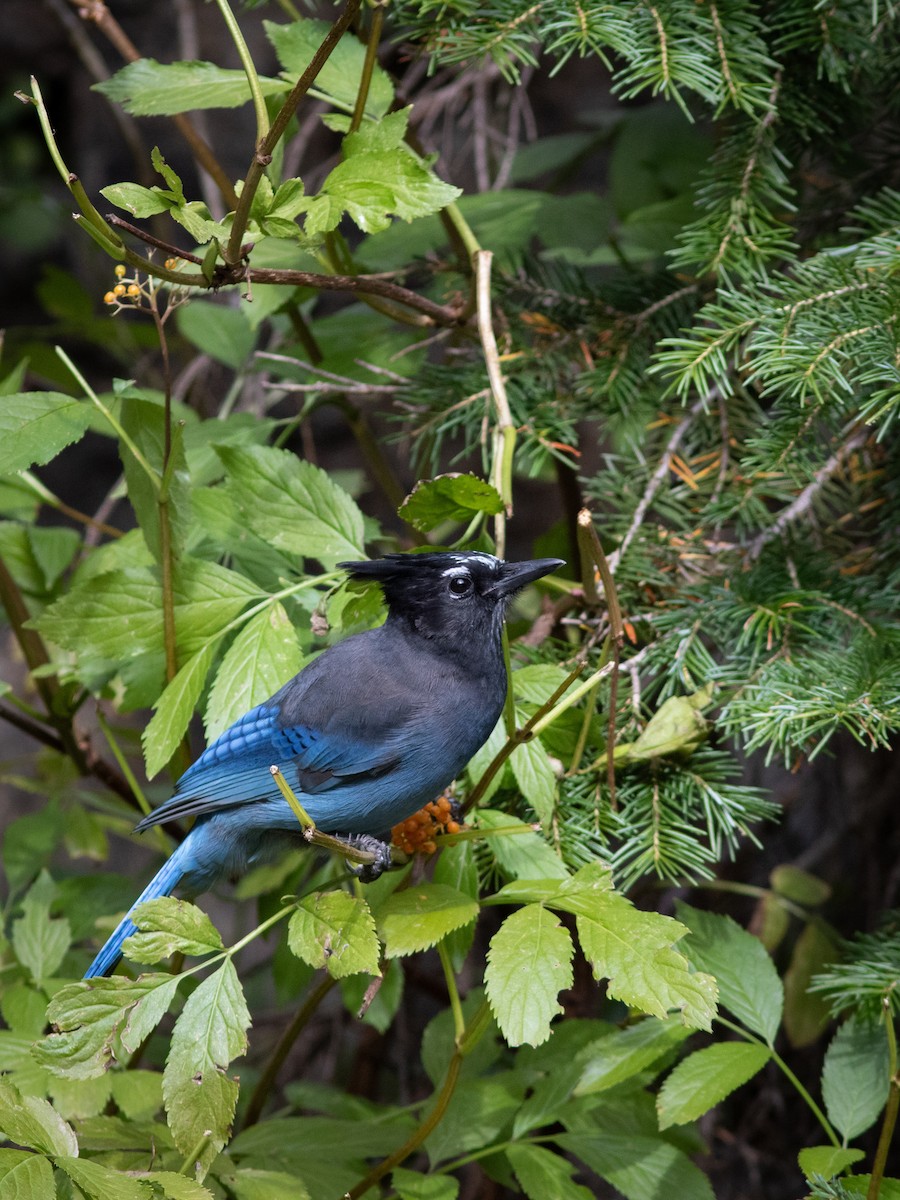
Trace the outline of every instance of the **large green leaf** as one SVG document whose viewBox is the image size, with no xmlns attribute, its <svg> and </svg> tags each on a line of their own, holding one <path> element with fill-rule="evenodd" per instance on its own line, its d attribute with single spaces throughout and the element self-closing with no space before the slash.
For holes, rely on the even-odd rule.
<svg viewBox="0 0 900 1200">
<path fill-rule="evenodd" d="M 44 1154 L 55 1155 L 78 1155 L 78 1144 L 73 1130 L 46 1100 L 35 1096 L 23 1095 L 10 1082 L 0 1080 L 0 1128 L 7 1139 L 19 1145 Z"/>
<path fill-rule="evenodd" d="M 70 923 L 65 917 L 50 917 L 50 905 L 57 891 L 47 872 L 42 872 L 22 901 L 22 915 L 12 923 L 12 936 L 13 948 L 20 963 L 27 968 L 36 983 L 42 984 L 44 980 L 52 977 L 61 963 L 72 941 Z"/>
<path fill-rule="evenodd" d="M 563 1011 L 558 1001 L 559 991 L 572 985 L 572 939 L 555 914 L 541 905 L 532 904 L 518 910 L 509 916 L 491 940 L 485 977 L 486 992 L 493 1012 L 504 1036 L 511 1045 L 529 1044 L 538 1046 L 550 1036 L 552 1018 Z"/>
<path fill-rule="evenodd" d="M 56 1030 L 36 1044 L 33 1050 L 36 1060 L 57 1074 L 71 1079 L 87 1079 L 102 1075 L 108 1068 L 113 1058 L 112 1041 L 118 1033 L 127 1051 L 134 1051 L 158 1023 L 169 1007 L 179 982 L 178 977 L 165 974 L 145 974 L 134 980 L 121 975 L 68 985 L 55 994 L 47 1010 L 47 1018 Z"/>
<path fill-rule="evenodd" d="M 720 1003 L 750 1030 L 763 1036 L 770 1045 L 775 1041 L 783 1010 L 783 986 L 771 959 L 760 941 L 727 916 L 708 913 L 679 902 L 677 909 L 678 917 L 692 932 L 684 947 L 685 952 L 696 967 L 715 976 L 718 985 Z"/>
<path fill-rule="evenodd" d="M 852 1140 L 873 1124 L 884 1106 L 888 1096 L 890 1073 L 887 1037 L 883 1025 L 875 1021 L 851 1018 L 840 1026 L 826 1052 L 822 1075 L 822 1093 L 829 1118 L 847 1141 Z"/>
<path fill-rule="evenodd" d="M 579 1095 L 607 1090 L 649 1068 L 674 1050 L 691 1034 L 691 1030 L 675 1018 L 664 1021 L 649 1017 L 599 1039 L 584 1056 L 582 1074 L 574 1092 Z"/>
<path fill-rule="evenodd" d="M 311 94 L 328 100 L 337 107 L 349 113 L 353 112 L 365 58 L 365 47 L 354 35 L 348 34 L 341 39 L 317 76 Z M 288 24 L 264 23 L 266 33 L 273 45 L 286 75 L 292 79 L 301 75 L 309 64 L 330 28 L 329 22 L 303 18 Z M 389 76 L 376 62 L 366 99 L 366 116 L 378 118 L 385 115 L 393 104 L 394 90 Z"/>
<path fill-rule="evenodd" d="M 657 1104 L 661 1129 L 695 1120 L 759 1072 L 772 1055 L 769 1049 L 756 1043 L 734 1041 L 716 1044 L 694 1052 L 677 1065 L 666 1079 L 658 1095 Z"/>
<path fill-rule="evenodd" d="M 516 747 L 510 758 L 510 764 L 517 784 L 522 794 L 529 803 L 543 826 L 548 828 L 552 821 L 557 798 L 557 779 L 546 750 L 539 739 L 535 738 Z"/>
<path fill-rule="evenodd" d="M 223 69 L 209 62 L 187 61 L 162 64 L 152 58 L 144 58 L 128 64 L 109 78 L 92 86 L 135 116 L 167 116 L 200 109 L 238 107 L 251 99 L 245 71 L 236 69 Z M 282 80 L 260 77 L 260 85 L 264 95 L 274 95 L 288 91 L 288 86 Z"/>
<path fill-rule="evenodd" d="M 340 978 L 361 973 L 379 975 L 380 946 L 375 931 L 375 923 L 366 901 L 341 890 L 328 892 L 316 892 L 301 900 L 289 923 L 288 943 L 292 952 L 315 968 L 325 967 L 333 977 Z"/>
<path fill-rule="evenodd" d="M 169 896 L 144 902 L 132 913 L 132 919 L 139 931 L 126 939 L 122 949 L 126 956 L 138 963 L 155 963 L 177 952 L 192 956 L 201 956 L 223 950 L 221 937 L 206 914 L 194 904 Z"/>
<path fill-rule="evenodd" d="M 69 650 L 118 662 L 163 650 L 161 584 L 156 570 L 137 567 L 93 575 L 46 609 L 34 622 L 47 639 Z M 217 637 L 251 600 L 261 598 L 260 589 L 243 575 L 217 564 L 186 557 L 176 564 L 174 575 L 174 603 L 177 646 L 181 664 L 204 647 L 211 638 Z"/>
<path fill-rule="evenodd" d="M 445 521 L 469 521 L 477 513 L 494 515 L 503 510 L 503 499 L 492 485 L 472 474 L 443 474 L 433 479 L 419 481 L 400 507 L 399 514 L 418 530 L 429 532 Z"/>
<path fill-rule="evenodd" d="M 239 717 L 261 702 L 265 701 L 300 670 L 302 659 L 296 632 L 283 606 L 276 602 L 250 619 L 230 645 L 216 673 L 206 709 L 205 722 L 207 738 L 212 741 Z"/>
<path fill-rule="evenodd" d="M 507 878 L 526 880 L 549 878 L 567 879 L 570 873 L 562 860 L 543 836 L 535 832 L 526 832 L 513 835 L 504 835 L 488 838 L 487 843 L 500 869 Z M 507 814 L 488 809 L 479 809 L 477 820 L 478 826 L 487 830 L 500 829 L 516 824 Z"/>
<path fill-rule="evenodd" d="M 842 1173 L 851 1165 L 865 1158 L 865 1152 L 860 1149 L 845 1149 L 829 1146 L 806 1147 L 798 1153 L 798 1164 L 808 1180 L 814 1175 L 819 1175 L 826 1179 Z"/>
<path fill-rule="evenodd" d="M 227 307 L 218 302 L 194 300 L 191 304 L 177 309 L 176 318 L 179 332 L 201 351 L 222 364 L 235 370 L 239 369 L 251 355 L 256 341 L 256 333 L 241 310 Z M 194 232 L 201 235 L 196 239 L 201 243 L 207 240 L 199 229 Z"/>
<path fill-rule="evenodd" d="M 609 993 L 627 1004 L 664 1019 L 671 1010 L 679 1010 L 686 1025 L 709 1030 L 715 1011 L 716 981 L 708 975 L 691 971 L 689 961 L 672 946 L 688 931 L 680 923 L 660 914 L 638 910 L 625 898 L 609 890 L 608 871 L 600 865 L 590 864 L 579 871 L 548 903 L 575 914 L 579 940 L 597 979 L 607 977 Z"/>
<path fill-rule="evenodd" d="M 80 438 L 87 428 L 93 413 L 92 407 L 88 402 L 55 392 L 26 392 L 5 396 L 0 407 L 0 475 L 10 474 L 49 462 L 63 449 Z"/>
<path fill-rule="evenodd" d="M 56 1164 L 78 1187 L 91 1200 L 150 1200 L 150 1192 L 141 1182 L 120 1171 L 114 1170 L 98 1162 L 79 1157 L 58 1156 L 55 1160 Z"/>
<path fill-rule="evenodd" d="M 142 734 L 147 776 L 150 780 L 166 766 L 185 734 L 205 684 L 215 651 L 215 642 L 210 642 L 186 662 L 167 686 L 154 706 L 155 712 Z"/>
<path fill-rule="evenodd" d="M 335 484 L 324 471 L 286 451 L 261 447 L 247 448 L 219 447 L 218 452 L 229 475 L 229 486 L 247 526 L 277 549 L 306 558 L 318 559 L 329 570 L 342 558 L 355 559 L 363 555 L 364 532 L 362 514 L 350 496 Z"/>
<path fill-rule="evenodd" d="M 650 1200 L 670 1196 L 679 1200 L 715 1200 L 708 1178 L 682 1151 L 662 1139 L 640 1134 L 618 1136 L 600 1131 L 561 1134 L 557 1140 L 560 1145 L 580 1159 L 592 1170 L 612 1184 L 628 1200 Z"/>
<path fill-rule="evenodd" d="M 0 1152 L 0 1196 L 5 1200 L 45 1200 L 56 1195 L 52 1169 L 49 1160 L 41 1155 L 21 1150 L 2 1148 Z"/>
<path fill-rule="evenodd" d="M 218 970 L 204 980 L 189 998 L 174 1028 L 163 1078 L 163 1092 L 171 1131 L 177 1146 L 185 1154 L 193 1152 L 203 1143 L 196 1159 L 207 1167 L 228 1139 L 238 1094 L 238 1083 L 226 1073 L 231 1061 L 246 1050 L 250 1017 L 233 963 L 228 958 Z"/>
<path fill-rule="evenodd" d="M 574 1182 L 572 1178 L 576 1169 L 570 1161 L 544 1147 L 524 1143 L 511 1146 L 505 1152 L 525 1195 L 531 1200 L 547 1200 L 551 1197 L 555 1200 L 591 1200 L 593 1193 L 583 1186 Z"/>
<path fill-rule="evenodd" d="M 446 885 L 423 883 L 393 894 L 375 909 L 375 917 L 379 932 L 385 944 L 385 953 L 388 958 L 400 957 L 431 948 L 452 931 L 470 924 L 479 915 L 478 901 Z"/>
</svg>

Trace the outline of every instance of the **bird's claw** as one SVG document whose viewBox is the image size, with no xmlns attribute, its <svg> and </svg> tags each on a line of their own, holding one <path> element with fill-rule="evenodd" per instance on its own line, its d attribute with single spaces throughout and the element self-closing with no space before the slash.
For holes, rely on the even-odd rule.
<svg viewBox="0 0 900 1200">
<path fill-rule="evenodd" d="M 355 849 L 364 851 L 375 856 L 371 863 L 353 863 L 348 860 L 347 865 L 351 873 L 365 883 L 375 882 L 384 872 L 393 868 L 397 865 L 394 861 L 391 846 L 384 841 L 372 835 L 364 834 L 346 835 L 342 840 Z"/>
</svg>

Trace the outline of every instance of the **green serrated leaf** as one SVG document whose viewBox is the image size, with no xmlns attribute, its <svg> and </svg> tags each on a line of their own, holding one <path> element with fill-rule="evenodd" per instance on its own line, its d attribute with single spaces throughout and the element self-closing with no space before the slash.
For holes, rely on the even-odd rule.
<svg viewBox="0 0 900 1200">
<path fill-rule="evenodd" d="M 48 1101 L 35 1096 L 23 1095 L 8 1081 L 0 1080 L 0 1126 L 6 1138 L 13 1142 L 42 1154 L 57 1155 L 78 1155 L 78 1144 L 73 1130 L 54 1109 Z"/>
<path fill-rule="evenodd" d="M 142 739 L 148 780 L 152 779 L 168 763 L 185 734 L 204 687 L 214 657 L 217 641 L 211 641 L 184 664 L 164 690 L 154 707 L 154 714 L 143 732 Z"/>
<path fill-rule="evenodd" d="M 93 90 L 101 92 L 134 116 L 173 115 L 200 109 L 238 107 L 251 99 L 246 73 L 242 70 L 221 68 L 209 62 L 187 61 L 163 64 L 149 57 L 128 64 L 106 80 L 93 86 Z M 290 89 L 282 80 L 260 77 L 260 85 L 264 95 L 277 95 Z"/>
<path fill-rule="evenodd" d="M 547 828 L 551 824 L 556 806 L 558 782 L 546 751 L 539 739 L 533 739 L 516 747 L 509 760 L 517 784 L 522 794 L 532 807 L 540 822 Z"/>
<path fill-rule="evenodd" d="M 48 1159 L 40 1155 L 25 1151 L 10 1149 L 0 1149 L 0 1196 L 5 1200 L 48 1200 L 56 1195 L 55 1185 L 51 1165 Z"/>
<path fill-rule="evenodd" d="M 118 664 L 151 653 L 163 653 L 161 584 L 155 569 L 131 568 L 90 577 L 48 608 L 34 622 L 43 635 L 64 648 L 94 657 L 100 647 L 105 658 Z M 260 589 L 239 573 L 218 564 L 184 557 L 175 565 L 174 580 L 177 645 L 183 661 L 199 651 L 254 599 L 262 598 Z"/>
<path fill-rule="evenodd" d="M 506 1155 L 525 1195 L 531 1200 L 548 1200 L 549 1196 L 556 1200 L 591 1200 L 593 1193 L 583 1186 L 574 1182 L 575 1166 L 568 1160 L 544 1147 L 524 1143 L 511 1146 L 506 1150 Z"/>
<path fill-rule="evenodd" d="M 661 1020 L 649 1017 L 600 1039 L 586 1053 L 581 1077 L 575 1089 L 575 1095 L 584 1095 L 609 1089 L 651 1067 L 677 1047 L 693 1032 L 677 1019 Z"/>
<path fill-rule="evenodd" d="M 772 1056 L 769 1049 L 756 1043 L 728 1042 L 713 1045 L 695 1052 L 678 1064 L 665 1080 L 657 1098 L 660 1129 L 696 1120 L 760 1071 Z"/>
<path fill-rule="evenodd" d="M 851 1140 L 869 1128 L 877 1119 L 887 1100 L 890 1071 L 887 1038 L 884 1028 L 879 1022 L 852 1018 L 839 1027 L 826 1053 L 822 1073 L 822 1094 L 829 1119 L 847 1141 Z"/>
<path fill-rule="evenodd" d="M 226 366 L 236 370 L 242 367 L 252 353 L 256 339 L 256 333 L 246 319 L 242 311 L 209 301 L 194 300 L 191 304 L 179 308 L 176 313 L 176 321 L 179 332 L 201 351 Z M 200 243 L 209 241 L 209 237 L 203 235 L 204 229 L 195 223 L 192 232 Z"/>
<path fill-rule="evenodd" d="M 247 449 L 220 447 L 218 452 L 229 475 L 229 487 L 249 528 L 263 537 L 278 550 L 319 560 L 329 570 L 342 558 L 357 559 L 363 554 L 364 532 L 362 514 L 352 498 L 334 483 L 324 471 L 282 450 L 259 447 Z"/>
<path fill-rule="evenodd" d="M 86 430 L 93 414 L 92 406 L 86 402 L 57 392 L 22 392 L 4 397 L 0 412 L 0 475 L 10 474 L 47 463 L 66 447 L 79 440 Z"/>
<path fill-rule="evenodd" d="M 155 963 L 177 952 L 192 956 L 201 956 L 223 950 L 222 938 L 206 914 L 193 903 L 167 896 L 145 902 L 132 913 L 132 919 L 140 932 L 126 939 L 122 949 L 128 958 L 140 963 Z"/>
<path fill-rule="evenodd" d="M 459 1181 L 448 1175 L 426 1175 L 404 1168 L 398 1167 L 391 1173 L 391 1186 L 401 1200 L 455 1200 L 459 1193 Z"/>
<path fill-rule="evenodd" d="M 73 1181 L 90 1200 L 150 1200 L 150 1194 L 141 1182 L 119 1171 L 114 1170 L 94 1161 L 78 1157 L 68 1157 L 60 1156 L 55 1159 L 56 1165 Z"/>
<path fill-rule="evenodd" d="M 365 57 L 365 47 L 355 36 L 347 34 L 339 42 L 319 73 L 310 94 L 327 100 L 348 113 L 353 112 Z M 289 24 L 264 23 L 266 34 L 273 45 L 286 74 L 293 82 L 306 69 L 330 28 L 328 22 L 302 18 Z M 376 62 L 367 96 L 365 112 L 368 117 L 377 118 L 387 113 L 393 103 L 394 90 L 388 75 Z"/>
<path fill-rule="evenodd" d="M 763 1036 L 770 1045 L 774 1042 L 783 1012 L 783 986 L 771 959 L 760 942 L 729 917 L 705 912 L 679 902 L 676 912 L 692 933 L 684 948 L 685 952 L 696 967 L 715 976 L 718 985 L 720 1003 L 750 1030 Z"/>
<path fill-rule="evenodd" d="M 507 878 L 529 880 L 552 878 L 563 880 L 569 878 L 569 871 L 561 859 L 542 835 L 536 832 L 527 832 L 520 834 L 490 838 L 488 844 L 500 869 Z M 487 829 L 501 829 L 514 823 L 507 814 L 487 809 L 480 809 L 478 813 L 478 826 Z"/>
<path fill-rule="evenodd" d="M 199 1182 L 184 1175 L 171 1171 L 149 1171 L 136 1177 L 145 1180 L 159 1188 L 168 1200 L 214 1200 L 213 1193 Z M 297 1199 L 302 1200 L 302 1196 Z"/>
<path fill-rule="evenodd" d="M 191 1153 L 205 1139 L 197 1160 L 207 1167 L 228 1139 L 238 1094 L 238 1083 L 225 1073 L 232 1060 L 246 1051 L 250 1016 L 233 962 L 228 958 L 218 970 L 204 980 L 188 999 L 174 1028 L 163 1078 L 163 1092 L 172 1136 L 182 1153 Z"/>
<path fill-rule="evenodd" d="M 237 1200 L 309 1200 L 310 1193 L 300 1178 L 295 1174 L 279 1171 L 249 1167 L 244 1167 L 221 1177 Z"/>
<path fill-rule="evenodd" d="M 22 901 L 22 916 L 12 923 L 12 936 L 13 948 L 20 963 L 27 968 L 32 977 L 38 985 L 54 975 L 71 944 L 72 938 L 69 921 L 65 917 L 51 918 L 49 910 L 56 891 L 55 886 L 47 873 L 43 871 Z"/>
<path fill-rule="evenodd" d="M 288 932 L 288 944 L 293 953 L 315 968 L 325 967 L 335 979 L 361 973 L 379 975 L 380 946 L 375 931 L 375 923 L 366 901 L 339 890 L 314 893 L 300 901 L 296 912 L 291 916 Z"/>
<path fill-rule="evenodd" d="M 842 1173 L 851 1165 L 864 1159 L 866 1153 L 860 1149 L 839 1148 L 830 1146 L 806 1147 L 798 1153 L 798 1163 L 801 1170 L 808 1180 L 817 1174 L 827 1180 Z"/>
<path fill-rule="evenodd" d="M 307 233 L 325 232 L 336 226 L 335 213 L 347 212 L 361 230 L 371 233 L 386 229 L 394 216 L 408 222 L 440 211 L 462 194 L 460 189 L 445 183 L 404 149 L 390 151 L 359 152 L 346 159 L 331 171 L 324 181 L 321 191 L 329 200 L 329 221 L 323 222 L 316 201 L 311 204 L 306 226 Z"/>
<path fill-rule="evenodd" d="M 690 1027 L 709 1029 L 715 1012 L 716 982 L 709 975 L 691 972 L 688 960 L 672 947 L 686 932 L 685 926 L 664 915 L 637 910 L 623 897 L 609 891 L 602 873 L 598 874 L 590 889 L 575 886 L 547 902 L 556 907 L 574 913 L 580 942 L 597 978 L 607 977 L 609 993 L 627 1004 L 664 1019 L 671 1010 L 679 1010 L 683 1021 Z M 584 878 L 590 882 L 593 866 L 588 866 Z"/>
<path fill-rule="evenodd" d="M 559 1145 L 579 1158 L 593 1171 L 608 1181 L 628 1200 L 648 1200 L 652 1197 L 672 1196 L 682 1200 L 715 1200 L 708 1178 L 679 1148 L 659 1138 L 640 1133 L 617 1135 L 599 1131 L 562 1134 L 556 1139 Z"/>
<path fill-rule="evenodd" d="M 440 942 L 448 933 L 471 923 L 478 916 L 479 906 L 476 900 L 446 885 L 424 883 L 393 894 L 376 909 L 375 917 L 379 932 L 385 944 L 385 955 L 389 958 L 400 957 L 428 949 Z"/>
<path fill-rule="evenodd" d="M 476 512 L 495 515 L 504 509 L 502 497 L 492 485 L 472 474 L 445 474 L 432 479 L 419 481 L 400 507 L 399 514 L 414 527 L 424 532 L 429 532 L 445 521 L 469 521 Z"/>
<path fill-rule="evenodd" d="M 174 202 L 172 198 L 166 195 L 158 188 L 148 188 L 132 183 L 124 182 L 99 189 L 102 195 L 115 206 L 129 212 L 136 218 L 145 218 L 171 209 Z"/>
<path fill-rule="evenodd" d="M 205 720 L 207 740 L 211 742 L 240 716 L 271 696 L 300 670 L 303 660 L 296 633 L 284 607 L 279 603 L 274 603 L 251 619 L 233 641 L 223 658 L 210 691 Z"/>
<path fill-rule="evenodd" d="M 126 1071 L 108 1073 L 111 1080 L 113 1100 L 123 1115 L 134 1122 L 151 1117 L 161 1109 L 163 1105 L 161 1074 L 155 1071 L 136 1069 L 130 1069 Z"/>
<path fill-rule="evenodd" d="M 57 1030 L 35 1044 L 34 1055 L 37 1062 L 59 1075 L 74 1079 L 88 1079 L 104 1074 L 113 1059 L 112 1040 L 119 1033 L 127 1050 L 133 1051 L 161 1019 L 172 1001 L 179 979 L 167 974 L 146 974 L 133 981 L 121 975 L 68 985 L 55 994 L 47 1010 L 47 1018 Z"/>
<path fill-rule="evenodd" d="M 563 1011 L 558 1001 L 559 991 L 572 985 L 572 939 L 555 915 L 541 905 L 528 905 L 509 916 L 491 940 L 485 977 L 486 992 L 494 1015 L 505 1038 L 512 1045 L 539 1045 L 550 1036 L 552 1018 Z"/>
</svg>

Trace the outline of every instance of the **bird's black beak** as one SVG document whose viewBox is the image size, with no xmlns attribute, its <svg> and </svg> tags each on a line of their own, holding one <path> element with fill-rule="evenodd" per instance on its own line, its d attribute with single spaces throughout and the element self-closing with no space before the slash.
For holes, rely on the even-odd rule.
<svg viewBox="0 0 900 1200">
<path fill-rule="evenodd" d="M 503 563 L 500 577 L 491 590 L 497 595 L 503 597 L 511 596 L 529 583 L 540 578 L 565 565 L 564 560 L 554 559 L 540 559 L 521 562 Z"/>
</svg>

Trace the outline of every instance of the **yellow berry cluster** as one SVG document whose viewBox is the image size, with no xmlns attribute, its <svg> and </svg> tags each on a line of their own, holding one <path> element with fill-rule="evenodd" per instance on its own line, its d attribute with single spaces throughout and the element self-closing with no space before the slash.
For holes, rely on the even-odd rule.
<svg viewBox="0 0 900 1200">
<path fill-rule="evenodd" d="M 435 839 L 439 834 L 459 833 L 460 825 L 453 815 L 454 809 L 453 803 L 445 794 L 430 803 L 409 818 L 394 827 L 392 831 L 392 843 L 407 854 L 419 853 L 432 854 L 437 848 Z"/>
<path fill-rule="evenodd" d="M 135 306 L 139 305 L 145 293 L 137 278 L 126 279 L 127 268 L 121 263 L 116 265 L 114 272 L 118 281 L 111 290 L 104 294 L 104 302 L 108 305 L 126 306 L 130 304 Z"/>
</svg>

